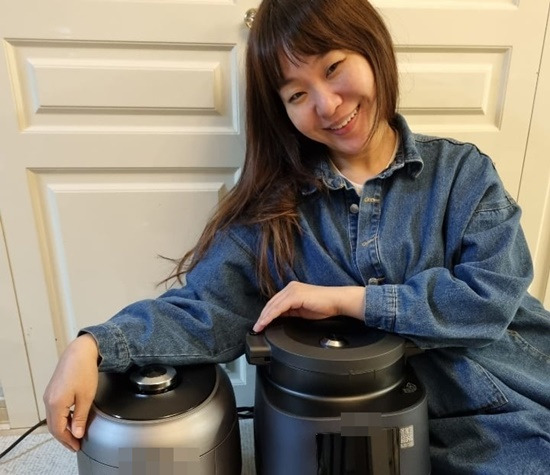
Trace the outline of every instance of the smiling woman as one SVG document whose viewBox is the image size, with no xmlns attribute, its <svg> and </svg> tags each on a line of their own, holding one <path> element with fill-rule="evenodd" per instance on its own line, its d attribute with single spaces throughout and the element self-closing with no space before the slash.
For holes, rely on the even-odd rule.
<svg viewBox="0 0 550 475">
<path fill-rule="evenodd" d="M 399 335 L 425 351 L 409 359 L 428 395 L 431 461 L 435 473 L 456 474 L 545 473 L 550 451 L 550 313 L 527 292 L 532 278 L 531 260 L 520 224 L 521 210 L 504 188 L 491 159 L 472 144 L 413 133 L 404 117 L 397 113 L 397 71 L 391 38 L 379 13 L 365 0 L 262 0 L 250 34 L 247 53 L 247 147 L 245 163 L 238 185 L 225 197 L 195 246 L 180 262 L 174 276 L 185 276 L 185 284 L 156 298 L 133 303 L 104 324 L 84 328 L 62 356 L 44 397 L 50 430 L 61 442 L 78 449 L 99 371 L 124 371 L 132 364 L 158 363 L 181 364 L 231 361 L 243 353 L 245 336 L 252 328 L 259 332 L 276 319 L 292 315 L 313 321 L 343 314 L 360 320 L 365 327 Z M 76 403 L 74 417 L 69 417 L 68 408 Z"/>
<path fill-rule="evenodd" d="M 340 171 L 352 181 L 362 183 L 380 173 L 386 166 L 394 151 L 397 135 L 388 122 L 388 118 L 378 118 L 378 107 L 375 80 L 371 66 L 365 57 L 352 51 L 340 50 L 333 50 L 324 55 L 296 58 L 281 57 L 283 81 L 280 91 L 288 116 L 298 131 L 309 139 L 325 145 L 330 151 L 330 157 Z"/>
</svg>

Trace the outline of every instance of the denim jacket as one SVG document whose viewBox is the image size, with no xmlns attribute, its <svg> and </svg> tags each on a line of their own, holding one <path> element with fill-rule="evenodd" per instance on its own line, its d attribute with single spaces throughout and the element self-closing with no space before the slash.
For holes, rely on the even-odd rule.
<svg viewBox="0 0 550 475">
<path fill-rule="evenodd" d="M 302 233 L 297 239 L 295 265 L 277 285 L 281 288 L 292 280 L 327 286 L 364 285 L 366 295 L 365 326 L 399 334 L 426 351 L 410 360 L 428 390 L 430 418 L 447 421 L 446 429 L 437 431 L 437 421 L 432 427 L 435 446 L 445 447 L 457 439 L 444 440 L 456 420 L 496 413 L 509 414 L 527 406 L 543 413 L 544 427 L 535 429 L 550 434 L 550 314 L 526 292 L 533 276 L 531 259 L 520 224 L 520 209 L 504 189 L 491 160 L 473 145 L 411 133 L 403 117 L 398 117 L 399 149 L 390 167 L 365 183 L 361 197 L 344 177 L 335 174 L 327 163 L 321 161 L 316 172 L 329 191 L 304 188 L 299 208 Z M 152 361 L 172 363 L 226 362 L 243 354 L 245 338 L 266 302 L 260 295 L 255 268 L 258 238 L 255 227 L 240 226 L 219 234 L 205 257 L 186 277 L 186 286 L 168 291 L 160 298 L 133 303 L 104 324 L 86 328 L 98 341 L 101 357 L 100 370 L 123 371 L 132 363 L 143 364 Z M 458 424 L 454 438 L 466 426 Z M 517 425 L 517 418 L 508 421 Z"/>
</svg>

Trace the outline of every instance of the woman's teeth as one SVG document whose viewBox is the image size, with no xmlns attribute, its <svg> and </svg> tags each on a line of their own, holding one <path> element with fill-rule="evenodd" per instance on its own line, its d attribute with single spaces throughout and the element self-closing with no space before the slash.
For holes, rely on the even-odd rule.
<svg viewBox="0 0 550 475">
<path fill-rule="evenodd" d="M 329 127 L 331 128 L 329 129 L 335 131 L 343 128 L 344 127 L 357 115 L 358 111 L 358 106 L 348 117 L 339 124 L 333 127 Z"/>
</svg>

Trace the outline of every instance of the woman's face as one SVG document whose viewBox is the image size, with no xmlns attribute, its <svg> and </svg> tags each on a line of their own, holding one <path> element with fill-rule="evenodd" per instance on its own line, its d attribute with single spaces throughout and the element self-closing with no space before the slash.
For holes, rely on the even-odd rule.
<svg viewBox="0 0 550 475">
<path fill-rule="evenodd" d="M 331 151 L 334 158 L 344 159 L 359 156 L 367 151 L 369 140 L 375 119 L 377 106 L 375 81 L 372 69 L 368 61 L 360 54 L 345 50 L 332 50 L 326 54 L 303 57 L 303 62 L 292 63 L 286 56 L 282 55 L 281 62 L 284 81 L 279 93 L 291 121 L 300 132 L 312 140 L 325 144 Z"/>
</svg>

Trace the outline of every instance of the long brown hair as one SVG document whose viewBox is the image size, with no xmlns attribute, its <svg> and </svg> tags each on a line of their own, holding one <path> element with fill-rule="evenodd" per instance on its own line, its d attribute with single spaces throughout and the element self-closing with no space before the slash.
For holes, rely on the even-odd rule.
<svg viewBox="0 0 550 475">
<path fill-rule="evenodd" d="M 237 183 L 221 202 L 206 226 L 196 246 L 184 255 L 172 276 L 181 281 L 182 275 L 192 269 L 208 250 L 217 232 L 225 230 L 233 224 L 254 225 L 259 226 L 259 242 L 257 272 L 261 290 L 267 298 L 276 292 L 273 275 L 280 277 L 293 263 L 295 238 L 299 232 L 298 206 L 301 188 L 312 184 L 321 188 L 313 173 L 316 162 L 325 158 L 328 153 L 325 146 L 309 139 L 300 133 L 290 121 L 278 93 L 282 79 L 280 60 L 283 53 L 294 62 L 305 56 L 323 54 L 335 49 L 350 50 L 363 55 L 369 62 L 373 70 L 377 94 L 377 114 L 375 126 L 381 120 L 392 121 L 395 117 L 398 93 L 397 67 L 391 37 L 381 17 L 367 0 L 263 0 L 255 17 L 249 38 L 246 60 L 246 155 L 241 175 Z M 269 257 L 270 252 L 275 266 L 271 269 Z"/>
</svg>

